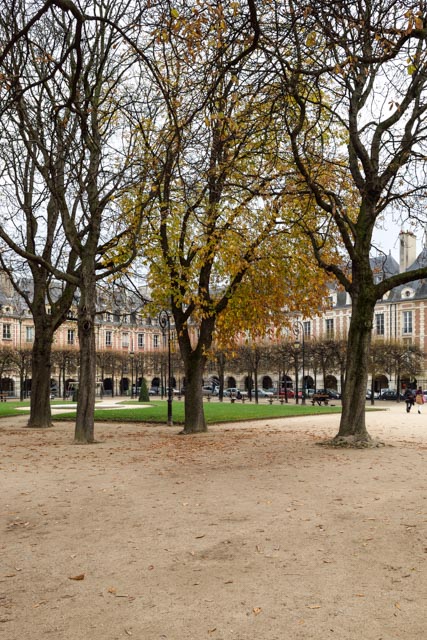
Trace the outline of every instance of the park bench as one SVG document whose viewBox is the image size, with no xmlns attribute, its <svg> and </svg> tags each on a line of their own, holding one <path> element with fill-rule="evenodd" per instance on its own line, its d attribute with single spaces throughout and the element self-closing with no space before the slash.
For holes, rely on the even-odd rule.
<svg viewBox="0 0 427 640">
<path fill-rule="evenodd" d="M 9 396 L 10 395 L 6 392 L 0 392 L 0 402 L 6 402 Z"/>
<path fill-rule="evenodd" d="M 312 395 L 311 402 L 314 406 L 316 402 L 320 407 L 323 402 L 324 405 L 328 405 L 329 398 L 327 394 L 318 394 L 316 393 Z"/>
</svg>

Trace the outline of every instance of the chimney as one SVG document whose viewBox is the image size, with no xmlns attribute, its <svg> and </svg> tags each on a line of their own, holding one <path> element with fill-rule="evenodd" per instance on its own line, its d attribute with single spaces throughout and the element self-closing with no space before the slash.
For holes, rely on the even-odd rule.
<svg viewBox="0 0 427 640">
<path fill-rule="evenodd" d="M 0 270 L 0 290 L 5 296 L 10 297 L 13 295 L 14 290 L 11 282 L 10 279 L 6 273 L 2 270 Z"/>
<path fill-rule="evenodd" d="M 409 231 L 400 231 L 400 255 L 399 270 L 401 273 L 406 271 L 410 266 L 416 259 L 416 238 L 415 234 Z"/>
</svg>

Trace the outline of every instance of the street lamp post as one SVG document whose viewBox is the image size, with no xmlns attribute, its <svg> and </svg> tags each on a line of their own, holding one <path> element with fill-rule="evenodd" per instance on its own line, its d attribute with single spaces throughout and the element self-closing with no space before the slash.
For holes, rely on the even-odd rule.
<svg viewBox="0 0 427 640">
<path fill-rule="evenodd" d="M 306 390 L 305 377 L 305 349 L 304 328 L 303 323 L 298 320 L 294 322 L 293 327 L 294 334 L 296 339 L 294 345 L 297 350 L 301 345 L 302 357 L 302 405 L 306 405 L 305 388 Z M 299 339 L 300 331 L 301 333 L 301 343 Z"/>
<path fill-rule="evenodd" d="M 167 424 L 171 427 L 173 423 L 172 416 L 172 402 L 173 396 L 172 392 L 171 375 L 171 336 L 170 319 L 170 315 L 167 310 L 161 310 L 158 317 L 160 327 L 165 340 L 167 338 L 168 356 L 168 370 L 167 381 L 168 379 L 167 388 Z"/>
<path fill-rule="evenodd" d="M 133 392 L 134 386 L 134 357 L 135 355 L 133 351 L 130 351 L 129 355 L 131 362 L 131 399 L 133 399 L 134 395 L 134 390 Z"/>
</svg>

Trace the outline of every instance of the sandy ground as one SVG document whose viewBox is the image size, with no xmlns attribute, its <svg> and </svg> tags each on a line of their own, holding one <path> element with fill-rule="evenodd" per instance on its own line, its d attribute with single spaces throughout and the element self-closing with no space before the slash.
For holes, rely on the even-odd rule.
<svg viewBox="0 0 427 640">
<path fill-rule="evenodd" d="M 24 429 L 25 418 L 0 421 L 1 534 L 0 539 L 0 637 L 9 640 L 113 640 L 132 637 L 139 640 L 291 640 L 306 639 L 421 640 L 427 637 L 427 498 L 427 412 L 406 414 L 403 403 L 368 415 L 369 433 L 386 441 L 385 447 L 364 450 L 332 449 L 316 444 L 337 433 L 338 416 L 322 416 L 212 427 L 207 435 L 177 436 L 178 428 L 121 424 L 97 426 L 98 445 L 78 446 L 72 444 L 73 426 L 62 423 L 44 432 Z"/>
</svg>

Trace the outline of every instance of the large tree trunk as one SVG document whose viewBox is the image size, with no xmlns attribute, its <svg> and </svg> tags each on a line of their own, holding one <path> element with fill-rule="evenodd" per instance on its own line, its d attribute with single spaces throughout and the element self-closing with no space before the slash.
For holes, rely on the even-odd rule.
<svg viewBox="0 0 427 640">
<path fill-rule="evenodd" d="M 74 442 L 81 444 L 94 443 L 94 419 L 95 397 L 96 355 L 95 332 L 95 282 L 81 289 L 81 298 L 78 311 L 78 330 L 80 349 L 80 369 L 77 410 Z"/>
<path fill-rule="evenodd" d="M 183 434 L 207 432 L 207 426 L 204 414 L 202 389 L 205 364 L 205 358 L 198 349 L 190 354 L 184 356 L 184 364 L 186 381 L 185 394 L 185 420 Z"/>
<path fill-rule="evenodd" d="M 335 438 L 336 441 L 344 440 L 350 443 L 369 442 L 371 438 L 366 428 L 365 417 L 366 394 L 368 377 L 369 357 L 373 317 L 375 305 L 375 301 L 365 296 L 358 296 L 353 300 L 352 313 L 348 337 L 346 376 L 344 391 L 342 398 L 342 413 L 339 431 Z"/>
<path fill-rule="evenodd" d="M 45 322 L 41 327 L 35 320 L 35 336 L 32 354 L 32 374 L 30 415 L 27 427 L 35 428 L 46 428 L 52 426 L 52 420 L 50 402 L 51 370 L 51 353 L 53 337 L 53 333 L 51 327 L 45 325 Z"/>
</svg>

